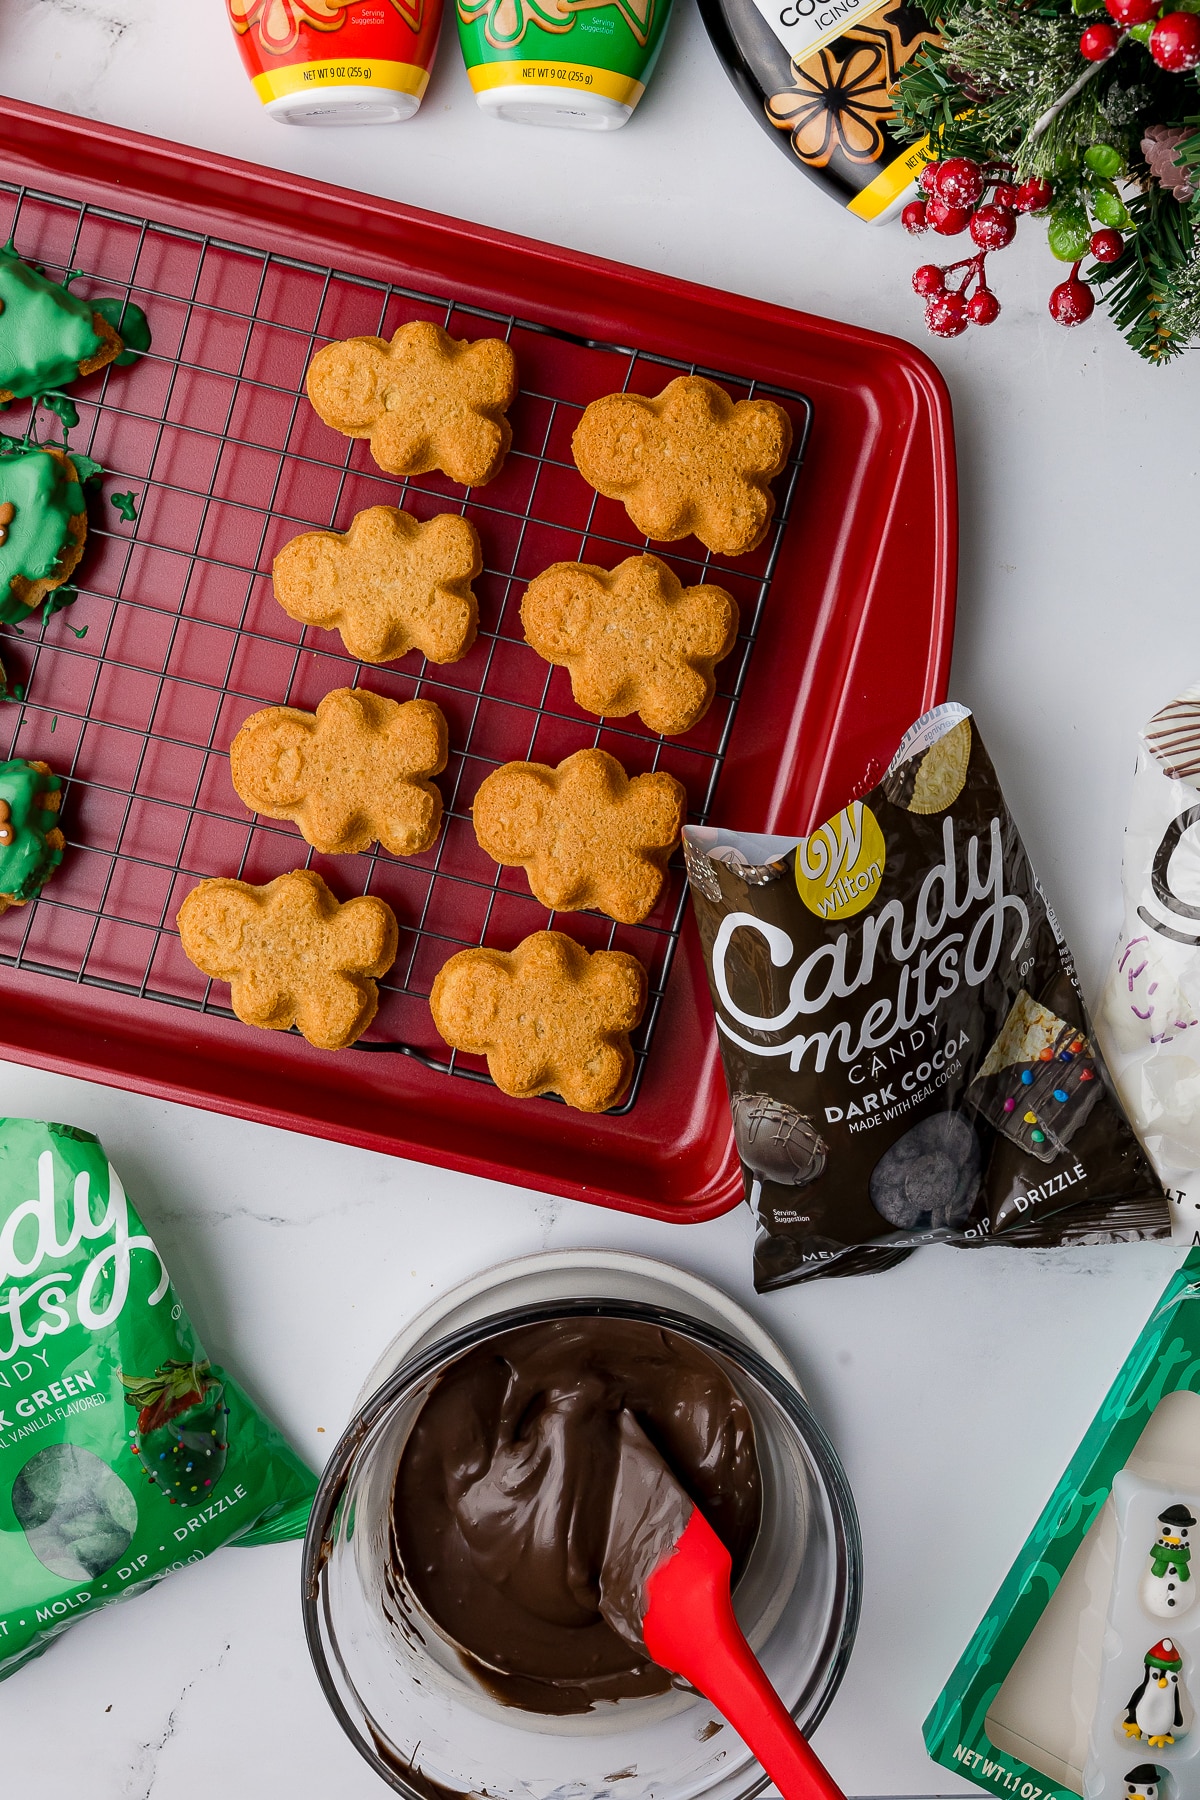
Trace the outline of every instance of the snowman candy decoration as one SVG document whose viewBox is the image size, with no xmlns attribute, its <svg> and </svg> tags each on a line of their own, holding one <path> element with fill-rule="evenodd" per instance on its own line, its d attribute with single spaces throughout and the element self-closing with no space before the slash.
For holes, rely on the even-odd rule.
<svg viewBox="0 0 1200 1800">
<path fill-rule="evenodd" d="M 1160 1800 L 1163 1780 L 1162 1771 L 1155 1765 L 1146 1763 L 1138 1766 L 1128 1772 L 1125 1778 L 1125 1800 Z"/>
<path fill-rule="evenodd" d="M 1185 1505 L 1175 1503 L 1158 1516 L 1159 1532 L 1149 1554 L 1149 1563 L 1142 1580 L 1141 1597 L 1146 1610 L 1156 1617 L 1177 1619 L 1189 1611 L 1194 1604 L 1197 1588 L 1189 1567 L 1191 1551 L 1189 1532 L 1198 1522 Z"/>
<path fill-rule="evenodd" d="M 1162 1748 L 1173 1744 L 1184 1732 L 1180 1679 L 1183 1665 L 1182 1657 L 1171 1639 L 1164 1638 L 1145 1654 L 1145 1675 L 1132 1694 L 1122 1723 L 1125 1734 L 1131 1738 L 1147 1741 L 1152 1748 Z"/>
</svg>

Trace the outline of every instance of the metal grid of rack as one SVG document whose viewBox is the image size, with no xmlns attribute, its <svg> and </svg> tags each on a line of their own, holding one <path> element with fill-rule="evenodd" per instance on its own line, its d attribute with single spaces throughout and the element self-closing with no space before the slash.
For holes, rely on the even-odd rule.
<svg viewBox="0 0 1200 1800">
<path fill-rule="evenodd" d="M 589 913 L 550 915 L 531 896 L 521 870 L 498 868 L 475 844 L 470 803 L 485 774 L 509 759 L 553 762 L 589 744 L 608 748 L 632 774 L 663 767 L 684 783 L 692 822 L 708 818 L 801 466 L 811 412 L 804 397 L 619 345 L 592 342 L 533 322 L 0 183 L 0 224 L 24 256 L 58 279 L 80 267 L 75 293 L 133 301 L 149 315 L 155 342 L 133 367 L 111 366 L 70 392 L 79 416 L 69 443 L 101 463 L 75 605 L 0 634 L 12 705 L 0 709 L 0 756 L 42 758 L 67 780 L 62 814 L 69 854 L 38 902 L 0 917 L 0 963 L 196 1011 L 228 1013 L 227 996 L 184 958 L 173 921 L 184 894 L 202 877 L 228 874 L 259 883 L 296 866 L 316 867 L 339 897 L 371 891 L 390 902 L 400 925 L 400 954 L 380 986 L 380 1014 L 360 1048 L 401 1052 L 454 1075 L 487 1080 L 481 1060 L 446 1051 L 426 1005 L 436 969 L 460 947 L 485 943 L 509 949 L 530 931 L 557 923 L 589 947 L 630 950 L 648 968 L 650 1001 L 634 1041 L 636 1074 L 622 1111 L 636 1101 L 686 907 L 686 883 L 678 857 L 655 913 L 635 927 Z M 422 857 L 319 857 L 291 826 L 248 814 L 229 782 L 227 747 L 246 717 L 266 704 L 313 707 L 326 691 L 360 682 L 395 699 L 434 698 L 447 716 L 451 750 L 444 777 L 445 823 L 436 845 Z M 790 412 L 795 438 L 770 535 L 753 555 L 728 564 L 695 544 L 649 546 L 620 508 L 595 494 L 574 469 L 569 438 L 589 399 L 618 390 L 653 393 L 677 372 L 712 374 L 736 397 L 767 392 Z M 545 665 L 524 641 L 517 609 L 527 580 L 553 561 L 614 562 L 652 547 L 686 583 L 714 579 L 738 600 L 742 627 L 708 715 L 682 740 L 656 738 L 635 718 L 595 720 L 574 705 L 566 671 Z M 515 348 L 522 381 L 506 465 L 486 488 L 462 490 L 436 473 L 401 482 L 376 468 L 365 443 L 342 439 L 319 421 L 304 397 L 303 375 L 315 350 L 334 337 L 390 333 L 411 318 L 431 318 L 457 336 L 503 335 Z M 364 666 L 345 654 L 336 634 L 299 626 L 273 600 L 269 570 L 279 547 L 298 531 L 345 527 L 371 504 L 402 505 L 420 519 L 451 508 L 472 519 L 484 548 L 478 641 L 458 664 L 433 666 L 414 652 L 390 666 Z M 19 404 L 0 423 L 19 436 L 27 420 Z"/>
</svg>

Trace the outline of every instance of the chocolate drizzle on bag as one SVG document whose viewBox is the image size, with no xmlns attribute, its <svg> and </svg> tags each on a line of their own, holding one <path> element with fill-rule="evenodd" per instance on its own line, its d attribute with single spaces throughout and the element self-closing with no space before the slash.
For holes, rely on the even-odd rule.
<svg viewBox="0 0 1200 1800">
<path fill-rule="evenodd" d="M 1053 1244 L 1167 1237 L 1166 1200 L 1116 1098 L 1094 1039 L 1069 952 L 1037 881 L 967 709 L 948 703 L 916 722 L 880 785 L 801 841 L 688 826 L 685 853 L 716 1012 L 748 1200 L 758 1220 L 754 1278 L 759 1292 L 813 1276 L 878 1271 L 924 1242 Z"/>
</svg>

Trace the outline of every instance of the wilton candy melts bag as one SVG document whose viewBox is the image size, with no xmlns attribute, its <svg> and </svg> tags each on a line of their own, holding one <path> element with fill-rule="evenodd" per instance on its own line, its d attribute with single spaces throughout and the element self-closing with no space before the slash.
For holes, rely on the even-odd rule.
<svg viewBox="0 0 1200 1800">
<path fill-rule="evenodd" d="M 966 707 L 947 702 L 909 728 L 883 781 L 804 839 L 752 836 L 710 827 L 685 827 L 685 859 L 709 975 L 748 1202 L 756 1216 L 755 1281 L 760 1291 L 821 1275 L 860 1273 L 889 1267 L 920 1243 L 1049 1245 L 1169 1236 L 1167 1200 L 1117 1100 L 1095 1041 L 1071 956 L 1030 865 L 973 720 Z"/>
<path fill-rule="evenodd" d="M 303 1535 L 316 1482 L 305 1466 L 226 1373 L 206 1359 L 155 1248 L 96 1138 L 70 1126 L 0 1119 L 0 1677 L 11 1674 L 83 1614 L 136 1592 L 228 1542 L 265 1543 Z"/>
<path fill-rule="evenodd" d="M 1150 720 L 1141 734 L 1123 862 L 1125 915 L 1097 1018 L 1103 1046 L 1127 1111 L 1172 1201 L 1176 1236 L 1185 1243 L 1200 1244 L 1200 683 L 1166 705 Z"/>
</svg>

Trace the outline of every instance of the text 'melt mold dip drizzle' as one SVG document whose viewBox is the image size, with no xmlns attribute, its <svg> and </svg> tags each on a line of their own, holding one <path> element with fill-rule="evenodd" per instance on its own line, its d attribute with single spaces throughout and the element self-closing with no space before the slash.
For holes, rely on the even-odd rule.
<svg viewBox="0 0 1200 1800">
<path fill-rule="evenodd" d="M 442 0 L 226 0 L 245 69 L 269 114 L 282 122 L 303 125 L 399 123 L 416 113 L 427 86 L 441 23 Z"/>
<path fill-rule="evenodd" d="M 893 133 L 893 90 L 901 69 L 928 43 L 938 41 L 927 16 L 918 6 L 887 0 L 700 0 L 700 9 L 712 42 L 744 102 L 789 158 L 858 217 L 876 224 L 892 218 L 911 195 L 925 157 L 925 144 L 903 145 Z"/>
</svg>

